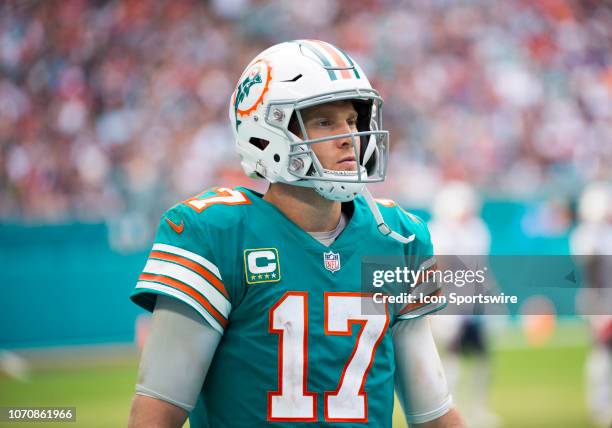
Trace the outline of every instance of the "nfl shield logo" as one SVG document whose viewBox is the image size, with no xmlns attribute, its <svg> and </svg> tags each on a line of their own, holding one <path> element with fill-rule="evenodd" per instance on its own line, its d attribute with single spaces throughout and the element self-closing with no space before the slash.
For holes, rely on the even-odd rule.
<svg viewBox="0 0 612 428">
<path fill-rule="evenodd" d="M 331 272 L 335 272 L 339 270 L 341 266 L 340 263 L 340 257 L 339 253 L 335 253 L 331 251 L 329 252 L 324 252 L 324 264 L 325 268 Z"/>
</svg>

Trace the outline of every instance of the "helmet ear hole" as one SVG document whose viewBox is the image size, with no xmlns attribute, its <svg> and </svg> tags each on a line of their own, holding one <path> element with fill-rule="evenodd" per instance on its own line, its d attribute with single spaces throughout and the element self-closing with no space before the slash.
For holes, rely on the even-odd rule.
<svg viewBox="0 0 612 428">
<path fill-rule="evenodd" d="M 294 111 L 292 114 L 287 128 L 291 133 L 300 138 L 303 138 L 296 112 Z"/>
<path fill-rule="evenodd" d="M 371 131 L 372 108 L 373 102 L 370 100 L 365 100 L 354 99 L 352 102 L 354 108 L 358 115 L 357 120 L 357 128 L 359 132 L 367 131 Z"/>
<path fill-rule="evenodd" d="M 373 130 L 372 123 L 373 101 L 369 100 L 360 100 L 356 99 L 351 101 L 358 115 L 357 122 L 357 128 L 359 132 L 368 131 Z M 370 155 L 368 160 L 363 165 L 368 173 L 371 174 L 374 172 L 377 162 L 377 153 L 375 152 Z M 363 160 L 370 141 L 371 136 L 365 135 L 360 137 L 360 159 Z"/>
<path fill-rule="evenodd" d="M 249 138 L 249 143 L 263 151 L 270 143 L 269 141 L 264 139 L 253 137 Z"/>
</svg>

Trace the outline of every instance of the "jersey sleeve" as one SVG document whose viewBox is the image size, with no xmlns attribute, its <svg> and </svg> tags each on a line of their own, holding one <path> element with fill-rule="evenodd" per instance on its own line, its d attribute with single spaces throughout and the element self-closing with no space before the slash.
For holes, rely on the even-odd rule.
<svg viewBox="0 0 612 428">
<path fill-rule="evenodd" d="M 397 396 L 402 407 L 409 424 L 422 424 L 436 419 L 442 416 L 452 408 L 452 399 L 445 376 L 443 366 L 434 341 L 428 319 L 420 318 L 395 324 L 392 331 L 396 369 L 395 374 L 395 383 Z"/>
<path fill-rule="evenodd" d="M 232 306 L 230 295 L 224 281 L 204 217 L 194 216 L 185 206 L 177 205 L 163 215 L 159 224 L 153 246 L 131 297 L 132 301 L 148 311 L 153 311 L 157 296 L 164 295 L 180 300 L 194 309 L 216 330 L 222 333 L 227 326 Z"/>
<path fill-rule="evenodd" d="M 432 313 L 442 309 L 446 306 L 442 299 L 443 290 L 434 273 L 437 267 L 431 236 L 426 223 L 419 217 L 404 210 L 397 205 L 397 211 L 404 234 L 415 234 L 415 239 L 409 244 L 405 246 L 405 259 L 410 270 L 418 273 L 418 279 L 411 286 L 411 294 L 416 296 L 416 301 L 406 304 L 398 309 L 396 319 L 399 320 L 412 319 Z"/>
</svg>

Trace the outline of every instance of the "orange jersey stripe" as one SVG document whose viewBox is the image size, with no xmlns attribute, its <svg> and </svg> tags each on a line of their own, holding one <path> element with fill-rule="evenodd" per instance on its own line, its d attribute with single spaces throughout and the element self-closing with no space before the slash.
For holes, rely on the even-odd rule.
<svg viewBox="0 0 612 428">
<path fill-rule="evenodd" d="M 180 256 L 158 251 L 152 251 L 149 258 L 153 258 L 173 262 L 195 271 L 203 277 L 220 292 L 229 300 L 229 295 L 223 283 L 213 274 L 201 265 L 187 258 Z"/>
<path fill-rule="evenodd" d="M 398 315 L 402 315 L 417 309 L 426 305 L 430 303 L 428 302 L 423 302 L 419 303 L 411 303 L 407 305 L 400 311 Z M 441 294 L 442 290 L 438 288 L 438 290 L 428 296 L 437 296 Z"/>
<path fill-rule="evenodd" d="M 343 59 L 335 50 L 334 48 L 323 42 L 318 41 L 314 40 L 310 40 L 315 43 L 323 49 L 332 57 L 339 67 L 344 67 L 349 68 L 349 66 Z M 341 72 L 342 78 L 350 78 L 351 76 L 349 70 L 338 70 Z"/>
<path fill-rule="evenodd" d="M 225 329 L 228 323 L 227 319 L 221 314 L 199 293 L 185 284 L 177 280 L 167 277 L 159 275 L 144 273 L 139 276 L 139 280 L 146 281 L 151 281 L 158 282 L 177 289 L 183 292 L 191 297 L 203 306 Z"/>
</svg>

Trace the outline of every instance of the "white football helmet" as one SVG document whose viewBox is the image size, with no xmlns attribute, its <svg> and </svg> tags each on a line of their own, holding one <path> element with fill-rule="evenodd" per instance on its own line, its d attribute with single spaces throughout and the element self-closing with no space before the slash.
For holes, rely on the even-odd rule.
<svg viewBox="0 0 612 428">
<path fill-rule="evenodd" d="M 364 72 L 349 55 L 331 44 L 315 40 L 296 40 L 275 45 L 265 50 L 252 60 L 242 74 L 230 101 L 229 114 L 242 166 L 248 176 L 265 178 L 272 183 L 280 182 L 298 186 L 314 188 L 321 196 L 331 200 L 346 202 L 361 194 L 366 198 L 383 234 L 398 238 L 384 223 L 373 199 L 365 187 L 367 183 L 383 181 L 386 175 L 389 150 L 389 132 L 382 129 L 382 98 L 371 86 Z M 310 139 L 303 123 L 302 111 L 313 106 L 344 100 L 350 100 L 358 114 L 357 132 Z M 356 171 L 338 171 L 324 168 L 310 146 L 314 144 L 348 137 L 352 138 L 354 154 L 358 166 Z M 290 130 L 299 127 L 302 138 Z"/>
<path fill-rule="evenodd" d="M 372 87 L 361 68 L 344 52 L 328 43 L 312 40 L 297 40 L 272 46 L 257 56 L 245 69 L 231 98 L 229 114 L 243 168 L 250 177 L 260 176 L 273 183 L 278 182 L 313 188 L 325 198 L 340 201 L 350 201 L 363 191 L 365 183 L 383 181 L 385 177 L 388 154 L 388 132 L 381 129 L 381 113 L 382 99 Z M 305 108 L 340 100 L 351 100 L 358 114 L 357 133 L 330 136 L 322 139 L 309 139 L 300 113 Z M 360 138 L 360 144 L 353 144 L 355 155 L 359 168 L 355 171 L 334 171 L 323 168 L 310 145 L 348 136 L 352 138 L 354 143 Z M 289 130 L 291 119 L 300 126 L 302 139 Z"/>
<path fill-rule="evenodd" d="M 602 181 L 600 182 L 592 182 L 585 187 L 579 201 L 578 211 L 580 220 L 586 223 L 603 223 L 612 220 L 612 184 Z"/>
</svg>

